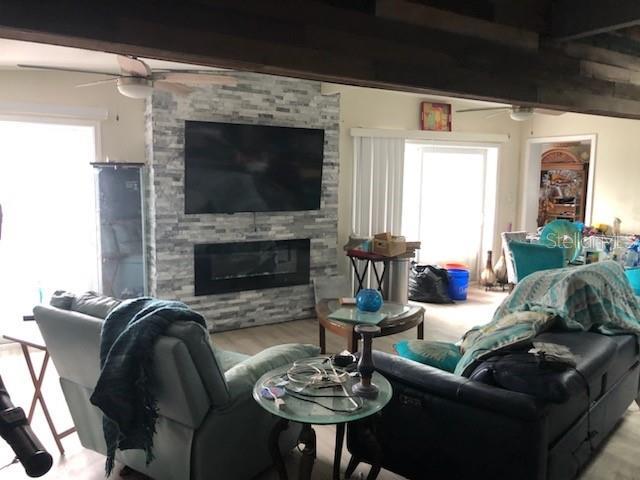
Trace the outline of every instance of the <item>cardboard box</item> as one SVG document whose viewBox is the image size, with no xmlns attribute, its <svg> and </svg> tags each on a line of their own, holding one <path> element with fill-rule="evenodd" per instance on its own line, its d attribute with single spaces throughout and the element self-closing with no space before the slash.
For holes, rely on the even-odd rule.
<svg viewBox="0 0 640 480">
<path fill-rule="evenodd" d="M 394 236 L 387 232 L 374 235 L 373 246 L 373 253 L 384 256 L 393 257 L 400 255 L 406 252 L 407 248 L 405 238 L 401 236 Z"/>
</svg>

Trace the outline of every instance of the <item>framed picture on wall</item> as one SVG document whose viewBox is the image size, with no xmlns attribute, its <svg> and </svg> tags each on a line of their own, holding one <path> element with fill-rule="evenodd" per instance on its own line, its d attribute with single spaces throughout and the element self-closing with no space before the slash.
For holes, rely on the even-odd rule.
<svg viewBox="0 0 640 480">
<path fill-rule="evenodd" d="M 422 130 L 441 131 L 451 131 L 451 104 L 426 102 L 421 102 L 420 113 L 420 126 Z"/>
</svg>

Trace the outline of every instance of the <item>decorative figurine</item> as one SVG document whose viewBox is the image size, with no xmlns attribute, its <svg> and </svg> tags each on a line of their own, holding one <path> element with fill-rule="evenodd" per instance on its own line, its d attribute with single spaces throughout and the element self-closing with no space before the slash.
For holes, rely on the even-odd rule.
<svg viewBox="0 0 640 480">
<path fill-rule="evenodd" d="M 504 254 L 500 256 L 500 257 L 494 269 L 496 276 L 497 283 L 503 286 L 508 283 L 508 278 L 506 262 Z"/>
<path fill-rule="evenodd" d="M 496 275 L 493 269 L 492 262 L 492 252 L 490 249 L 487 253 L 487 260 L 486 265 L 480 276 L 480 284 L 487 288 L 492 287 L 496 282 Z"/>
<path fill-rule="evenodd" d="M 372 382 L 372 375 L 375 369 L 372 358 L 372 339 L 379 334 L 381 330 L 379 326 L 360 324 L 354 327 L 355 332 L 361 335 L 363 340 L 363 347 L 357 369 L 360 375 L 360 382 L 353 385 L 352 390 L 355 395 L 368 399 L 376 398 L 378 394 L 378 388 Z"/>
</svg>

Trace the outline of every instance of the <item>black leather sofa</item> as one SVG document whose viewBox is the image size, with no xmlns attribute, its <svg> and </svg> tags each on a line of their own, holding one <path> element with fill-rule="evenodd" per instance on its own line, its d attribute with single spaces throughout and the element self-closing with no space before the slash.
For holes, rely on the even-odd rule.
<svg viewBox="0 0 640 480">
<path fill-rule="evenodd" d="M 393 399 L 379 415 L 350 425 L 347 436 L 347 445 L 352 457 L 350 472 L 360 461 L 373 464 L 371 479 L 379 466 L 411 479 L 439 478 L 454 479 L 471 479 L 566 480 L 575 478 L 615 426 L 628 407 L 638 396 L 639 372 L 639 352 L 637 336 L 631 335 L 609 336 L 588 332 L 550 332 L 539 335 L 536 340 L 568 346 L 577 359 L 577 367 L 558 374 L 556 380 L 571 387 L 573 393 L 562 403 L 548 402 L 530 394 L 520 393 L 455 375 L 393 355 L 374 351 L 375 368 L 390 380 L 394 389 Z"/>
</svg>

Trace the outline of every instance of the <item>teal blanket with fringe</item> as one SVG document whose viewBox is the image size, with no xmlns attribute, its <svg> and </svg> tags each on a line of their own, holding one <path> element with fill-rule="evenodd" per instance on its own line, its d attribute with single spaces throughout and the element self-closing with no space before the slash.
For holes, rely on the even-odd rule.
<svg viewBox="0 0 640 480">
<path fill-rule="evenodd" d="M 125 301 L 109 313 L 102 326 L 100 346 L 100 358 L 101 372 L 90 401 L 103 412 L 103 428 L 107 449 L 106 473 L 108 477 L 113 469 L 116 449 L 140 449 L 145 452 L 147 465 L 153 460 L 153 437 L 158 416 L 157 402 L 150 388 L 150 381 L 152 369 L 153 349 L 156 340 L 174 322 L 183 321 L 196 322 L 206 329 L 206 324 L 202 316 L 180 302 L 158 300 L 150 298 L 139 298 Z"/>
<path fill-rule="evenodd" d="M 466 333 L 460 345 L 462 356 L 453 373 L 468 377 L 483 359 L 503 349 L 528 345 L 536 335 L 552 327 L 564 330 L 596 330 L 605 334 L 635 333 L 640 335 L 640 304 L 629 284 L 620 265 L 612 260 L 583 266 L 541 271 L 530 275 L 517 284 L 513 291 L 497 309 L 490 324 L 480 327 L 476 327 Z"/>
</svg>

